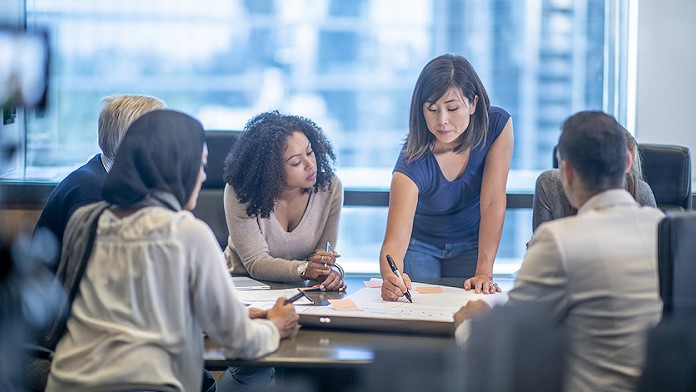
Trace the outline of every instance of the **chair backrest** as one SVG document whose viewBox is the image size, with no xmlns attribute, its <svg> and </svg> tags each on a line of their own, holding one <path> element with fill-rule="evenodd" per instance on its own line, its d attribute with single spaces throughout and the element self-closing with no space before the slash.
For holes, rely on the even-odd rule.
<svg viewBox="0 0 696 392">
<path fill-rule="evenodd" d="M 696 212 L 682 212 L 668 215 L 658 224 L 658 269 L 660 293 L 663 301 L 663 314 L 668 315 L 678 311 L 696 311 L 696 286 L 693 282 L 696 277 L 696 230 Z"/>
<path fill-rule="evenodd" d="M 693 390 L 696 383 L 696 330 L 694 326 L 696 322 L 696 314 L 690 313 L 683 313 L 672 317 L 663 318 L 659 324 L 652 330 L 648 332 L 646 362 L 638 386 L 638 392 L 667 391 L 682 391 Z"/>
<path fill-rule="evenodd" d="M 691 183 L 691 173 L 690 150 L 686 147 L 674 145 L 661 144 L 639 143 L 638 147 L 642 160 L 643 177 L 652 189 L 658 207 L 664 210 L 692 210 Z"/>
<path fill-rule="evenodd" d="M 644 179 L 652 189 L 658 207 L 664 211 L 677 210 L 691 210 L 692 206 L 691 187 L 691 171 L 690 152 L 689 148 L 681 146 L 664 144 L 639 143 L 638 148 L 642 161 L 642 169 Z M 554 168 L 558 168 L 558 162 L 556 156 L 557 145 L 553 147 L 552 164 Z"/>
<path fill-rule="evenodd" d="M 203 189 L 220 189 L 224 188 L 225 183 L 223 179 L 223 174 L 225 163 L 225 159 L 238 139 L 242 131 L 221 131 L 214 130 L 210 131 L 206 131 L 206 141 L 208 149 L 207 181 L 203 184 Z"/>
<path fill-rule="evenodd" d="M 225 183 L 223 179 L 223 173 L 225 165 L 225 160 L 240 135 L 241 131 L 206 131 L 206 141 L 208 148 L 208 154 L 207 179 L 203 184 L 196 207 L 193 211 L 194 215 L 208 224 L 214 233 L 218 242 L 223 249 L 227 245 L 228 231 L 224 209 L 224 204 L 223 200 Z"/>
<path fill-rule="evenodd" d="M 464 358 L 460 361 L 466 387 L 457 390 L 470 391 L 558 391 L 563 389 L 568 348 L 567 327 L 554 318 L 547 304 L 540 302 L 526 302 L 510 305 L 496 306 L 483 317 L 471 320 L 470 336 L 463 350 Z"/>
</svg>

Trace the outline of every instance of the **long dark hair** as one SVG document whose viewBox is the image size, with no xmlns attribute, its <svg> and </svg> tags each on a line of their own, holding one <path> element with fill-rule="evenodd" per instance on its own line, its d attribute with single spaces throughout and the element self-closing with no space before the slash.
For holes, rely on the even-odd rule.
<svg viewBox="0 0 696 392">
<path fill-rule="evenodd" d="M 444 54 L 433 59 L 424 67 L 415 85 L 411 101 L 409 127 L 409 133 L 407 138 L 405 154 L 409 161 L 413 161 L 422 155 L 435 141 L 435 137 L 429 131 L 423 113 L 423 106 L 425 102 L 435 102 L 453 87 L 459 90 L 463 97 L 467 98 L 472 105 L 477 95 L 478 99 L 476 111 L 472 116 L 468 127 L 458 139 L 458 144 L 453 151 L 460 152 L 485 143 L 489 123 L 488 114 L 490 103 L 489 98 L 484 86 L 473 67 L 464 57 L 451 54 Z"/>
</svg>

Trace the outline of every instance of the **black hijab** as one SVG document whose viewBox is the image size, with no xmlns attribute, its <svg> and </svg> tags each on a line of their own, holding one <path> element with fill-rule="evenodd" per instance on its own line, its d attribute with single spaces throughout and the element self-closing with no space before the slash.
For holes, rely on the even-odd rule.
<svg viewBox="0 0 696 392">
<path fill-rule="evenodd" d="M 178 210 L 185 205 L 193 192 L 200 167 L 204 141 L 204 130 L 199 121 L 186 114 L 170 110 L 157 110 L 145 114 L 132 123 L 128 129 L 116 155 L 112 169 L 106 176 L 102 190 L 102 196 L 108 202 L 123 208 L 133 208 L 147 200 L 154 199 L 174 210 Z"/>
</svg>

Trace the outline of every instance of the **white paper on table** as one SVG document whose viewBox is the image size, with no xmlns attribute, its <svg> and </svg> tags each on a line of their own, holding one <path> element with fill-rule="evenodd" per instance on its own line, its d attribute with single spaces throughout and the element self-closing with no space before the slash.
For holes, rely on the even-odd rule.
<svg viewBox="0 0 696 392">
<path fill-rule="evenodd" d="M 394 302 L 381 300 L 381 288 L 374 288 L 364 287 L 343 299 L 351 299 L 361 311 L 338 311 L 330 306 L 317 306 L 300 308 L 296 310 L 298 314 L 319 315 L 325 315 L 382 318 L 410 320 L 453 321 L 453 314 L 469 301 L 480 299 L 492 306 L 498 305 L 506 302 L 508 298 L 507 293 L 485 294 L 476 294 L 473 290 L 467 291 L 461 288 L 442 286 L 444 292 L 421 294 L 415 289 L 420 286 L 438 286 L 422 283 L 412 282 L 412 288 L 410 292 L 414 303 L 409 303 L 407 299 L 403 297 Z"/>
<path fill-rule="evenodd" d="M 240 300 L 245 303 L 256 308 L 263 309 L 271 309 L 279 297 L 289 298 L 298 293 L 298 288 L 292 288 L 290 289 L 268 290 L 258 290 L 238 291 L 237 295 Z M 314 305 L 308 298 L 304 297 L 294 302 L 295 305 Z"/>
</svg>

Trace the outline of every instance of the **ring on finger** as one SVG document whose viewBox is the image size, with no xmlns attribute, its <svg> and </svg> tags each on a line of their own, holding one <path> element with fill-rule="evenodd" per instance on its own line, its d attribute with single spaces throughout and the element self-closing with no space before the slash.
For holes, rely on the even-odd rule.
<svg viewBox="0 0 696 392">
<path fill-rule="evenodd" d="M 327 263 L 325 261 L 325 256 L 321 256 L 321 261 L 323 264 L 325 269 L 326 267 L 327 269 Z"/>
</svg>

